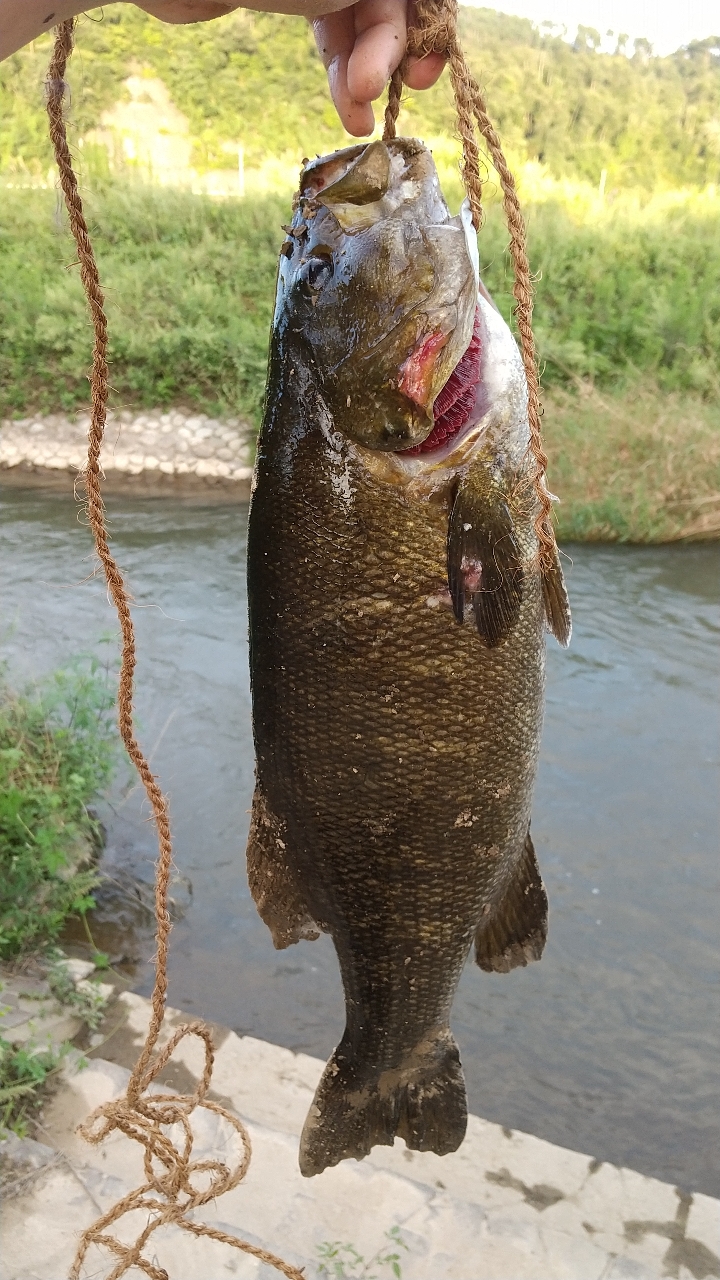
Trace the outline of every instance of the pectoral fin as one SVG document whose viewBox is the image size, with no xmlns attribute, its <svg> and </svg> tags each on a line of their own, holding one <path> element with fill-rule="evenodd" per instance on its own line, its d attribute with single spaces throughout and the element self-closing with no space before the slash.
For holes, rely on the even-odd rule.
<svg viewBox="0 0 720 1280">
<path fill-rule="evenodd" d="M 455 616 L 459 623 L 464 622 L 466 604 L 471 604 L 478 632 L 488 647 L 495 647 L 505 639 L 518 619 L 523 589 L 523 570 L 511 512 L 502 492 L 490 473 L 482 471 L 465 479 L 456 493 L 449 520 L 447 548 L 448 583 Z"/>
</svg>

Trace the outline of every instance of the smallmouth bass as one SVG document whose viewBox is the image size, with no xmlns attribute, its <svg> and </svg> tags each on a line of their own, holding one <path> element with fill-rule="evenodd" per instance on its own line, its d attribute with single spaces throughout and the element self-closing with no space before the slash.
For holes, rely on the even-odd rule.
<svg viewBox="0 0 720 1280">
<path fill-rule="evenodd" d="M 517 345 L 478 278 L 476 240 L 466 213 L 450 217 L 429 151 L 414 139 L 355 146 L 306 164 L 279 268 L 264 417 L 257 455 L 247 543 L 251 668 L 257 779 L 247 857 L 251 892 L 278 949 L 328 931 L 338 954 L 346 1001 L 347 1028 L 322 1077 L 301 1138 L 299 1167 L 307 1177 L 401 1135 L 410 1148 L 444 1154 L 458 1148 L 466 1130 L 467 1104 L 459 1051 L 448 1025 L 453 996 L 471 945 L 482 970 L 503 972 L 540 958 L 546 937 L 547 901 L 528 828 L 542 721 L 546 625 L 567 644 L 571 621 L 559 562 L 542 573 L 533 523 L 538 507 L 528 459 L 527 387 Z"/>
</svg>

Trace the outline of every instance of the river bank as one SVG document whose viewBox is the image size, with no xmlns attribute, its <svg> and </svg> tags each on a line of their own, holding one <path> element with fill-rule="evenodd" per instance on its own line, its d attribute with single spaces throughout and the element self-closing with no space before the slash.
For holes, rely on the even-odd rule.
<svg viewBox="0 0 720 1280">
<path fill-rule="evenodd" d="M 566 1280 L 655 1280 L 661 1273 L 681 1280 L 718 1274 L 718 1201 L 470 1115 L 467 1137 L 457 1152 L 444 1158 L 408 1150 L 400 1142 L 391 1150 L 376 1148 L 364 1162 L 347 1161 L 308 1182 L 297 1168 L 298 1137 L 324 1063 L 317 1059 L 214 1025 L 216 1051 L 211 1095 L 247 1125 L 254 1154 L 244 1182 L 190 1217 L 282 1255 L 313 1280 L 335 1274 L 322 1259 L 340 1257 L 358 1275 L 353 1258 L 375 1258 L 373 1274 L 415 1280 Z M 147 1028 L 151 1002 L 126 991 L 109 1004 L 105 1025 L 90 1040 L 83 1057 L 70 1057 L 58 1090 L 45 1107 L 39 1141 L 10 1139 L 0 1145 L 6 1171 L 0 1280 L 54 1280 L 68 1272 L 80 1232 L 143 1182 L 140 1148 L 119 1134 L 91 1148 L 75 1132 L 90 1110 L 123 1094 Z M 153 1236 L 149 1252 L 175 1280 L 228 1273 L 257 1280 L 277 1273 L 224 1244 L 191 1238 L 173 1225 Z M 215 1113 L 198 1108 L 193 1115 L 194 1159 L 225 1159 L 232 1167 L 242 1153 L 236 1139 Z M 185 1038 L 158 1080 L 161 1091 L 196 1089 L 203 1067 L 200 1041 Z M 182 1011 L 168 1008 L 162 1042 L 187 1021 Z M 17 1186 L 12 1186 L 12 1163 L 17 1165 Z M 397 1255 L 397 1270 L 386 1257 Z"/>
<path fill-rule="evenodd" d="M 561 497 L 555 509 L 558 538 L 565 541 L 653 543 L 720 538 L 720 407 L 683 393 L 669 392 L 660 398 L 657 388 L 641 384 L 621 395 L 602 395 L 589 384 L 570 392 L 556 388 L 546 398 L 544 423 L 551 489 Z M 127 491 L 149 495 L 196 494 L 240 501 L 249 499 L 256 433 L 250 421 L 239 416 L 222 418 L 181 408 L 148 410 L 110 410 L 102 459 L 107 491 Z M 89 414 L 38 414 L 0 422 L 0 476 L 5 483 L 58 487 L 69 491 L 85 460 Z"/>
</svg>

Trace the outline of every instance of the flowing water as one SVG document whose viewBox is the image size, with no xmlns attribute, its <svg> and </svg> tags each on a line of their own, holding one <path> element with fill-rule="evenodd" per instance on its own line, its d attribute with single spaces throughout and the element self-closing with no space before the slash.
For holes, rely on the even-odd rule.
<svg viewBox="0 0 720 1280">
<path fill-rule="evenodd" d="M 493 1120 L 694 1189 L 720 1195 L 715 1156 L 720 1147 L 720 1119 L 716 1102 L 718 1045 L 716 805 L 717 729 L 718 548 L 705 545 L 650 548 L 579 546 L 566 548 L 575 631 L 569 652 L 549 641 L 548 705 L 532 830 L 551 900 L 550 935 L 543 962 L 507 975 L 487 975 L 468 964 L 455 1004 L 453 1026 L 461 1047 L 472 1110 Z M 325 1058 L 343 1031 L 342 996 L 333 949 L 327 937 L 276 953 L 249 897 L 242 863 L 253 775 L 247 659 L 244 551 L 246 511 L 242 507 L 114 497 L 110 501 L 114 547 L 135 593 L 139 651 L 137 703 L 141 737 L 170 796 L 180 881 L 175 892 L 181 917 L 173 930 L 169 1002 L 247 1033 Z M 44 673 L 80 652 L 102 652 L 101 638 L 118 632 L 103 583 L 93 572 L 91 545 L 70 498 L 30 489 L 7 491 L 3 504 L 2 641 L 14 679 Z M 93 925 L 97 938 L 131 973 L 136 991 L 150 992 L 152 939 L 134 886 L 151 881 L 155 848 L 146 803 L 125 775 L 107 811 L 106 884 Z"/>
</svg>

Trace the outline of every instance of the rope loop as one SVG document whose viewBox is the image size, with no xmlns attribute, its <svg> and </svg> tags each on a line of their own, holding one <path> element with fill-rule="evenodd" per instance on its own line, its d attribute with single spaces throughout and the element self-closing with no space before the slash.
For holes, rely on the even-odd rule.
<svg viewBox="0 0 720 1280">
<path fill-rule="evenodd" d="M 121 571 L 110 550 L 101 485 L 100 455 L 106 420 L 109 391 L 107 350 L 108 334 L 102 288 L 68 144 L 63 111 L 67 88 L 64 74 L 74 46 L 74 18 L 58 24 L 46 84 L 49 129 L 94 331 L 87 461 L 81 475 L 87 519 L 120 623 L 122 646 L 118 694 L 118 720 L 122 741 L 141 779 L 151 805 L 158 836 L 159 856 L 156 868 L 155 899 L 157 954 L 149 1030 L 123 1096 L 99 1106 L 78 1130 L 94 1146 L 117 1130 L 144 1147 L 145 1184 L 128 1194 L 83 1233 L 69 1278 L 79 1280 L 82 1263 L 91 1245 L 102 1246 L 118 1259 L 106 1280 L 119 1280 L 133 1266 L 153 1280 L 170 1280 L 165 1270 L 143 1256 L 144 1247 L 157 1228 L 170 1223 L 197 1236 L 206 1236 L 243 1251 L 272 1266 L 290 1280 L 302 1280 L 301 1272 L 268 1251 L 206 1224 L 188 1220 L 187 1215 L 240 1184 L 252 1159 L 249 1135 L 239 1118 L 207 1097 L 213 1071 L 214 1049 L 210 1028 L 198 1021 L 179 1028 L 162 1049 L 157 1047 L 163 1024 L 167 989 L 168 942 L 171 926 L 167 897 L 172 865 L 172 841 L 167 801 L 136 738 L 133 713 L 134 674 L 136 662 L 135 639 L 129 594 Z M 214 1113 L 235 1131 L 242 1143 L 242 1155 L 233 1169 L 220 1160 L 193 1160 L 192 1113 L 199 1108 Z M 204 1070 L 195 1092 L 189 1095 L 148 1092 L 184 1037 L 196 1036 L 204 1043 Z M 132 1245 L 123 1244 L 107 1229 L 135 1210 L 143 1210 L 145 1225 Z"/>
<path fill-rule="evenodd" d="M 483 221 L 481 164 L 475 129 L 485 141 L 503 193 L 503 206 L 510 236 L 509 248 L 514 270 L 514 313 L 528 389 L 528 417 L 530 436 L 528 448 L 529 484 L 534 488 L 537 506 L 535 525 L 541 569 L 546 573 L 554 571 L 557 551 L 552 519 L 552 500 L 546 484 L 547 455 L 542 442 L 540 393 L 536 349 L 532 325 L 533 281 L 528 260 L 526 229 L 514 178 L 505 158 L 501 143 L 489 116 L 483 94 L 468 65 L 457 35 L 458 0 L 415 0 L 415 19 L 408 31 L 406 56 L 390 80 L 383 138 L 387 142 L 395 137 L 403 84 L 406 78 L 409 57 L 421 58 L 431 53 L 441 54 L 447 59 L 456 108 L 457 125 L 463 151 L 462 174 L 476 232 Z"/>
<path fill-rule="evenodd" d="M 416 21 L 408 31 L 407 50 L 410 56 L 421 58 L 431 53 L 438 53 L 444 56 L 450 55 L 458 47 L 457 34 L 457 22 L 458 8 L 456 0 L 444 0 L 440 5 L 433 0 L 415 0 Z"/>
</svg>

